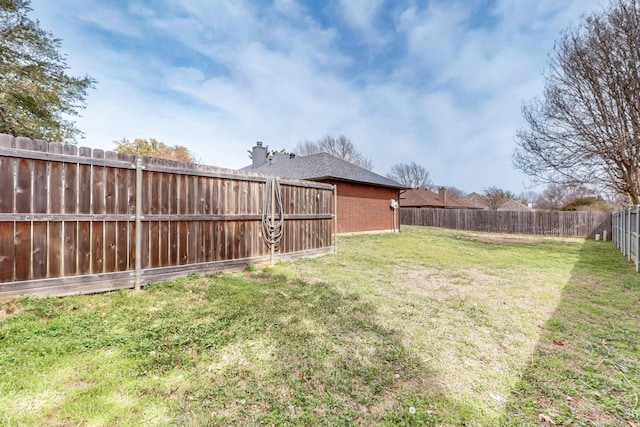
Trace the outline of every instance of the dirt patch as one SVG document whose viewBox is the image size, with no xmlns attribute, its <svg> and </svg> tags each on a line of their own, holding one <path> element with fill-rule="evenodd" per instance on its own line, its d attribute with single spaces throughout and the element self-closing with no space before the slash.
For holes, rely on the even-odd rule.
<svg viewBox="0 0 640 427">
<path fill-rule="evenodd" d="M 491 275 L 477 269 L 459 269 L 455 271 L 446 270 L 446 271 L 431 268 L 403 265 L 386 278 L 394 285 L 393 289 L 401 288 L 404 292 L 422 296 L 433 296 L 434 291 L 443 290 L 453 291 L 460 296 L 478 295 L 478 288 L 490 287 L 494 287 L 502 283 L 502 279 Z"/>
<path fill-rule="evenodd" d="M 21 309 L 14 303 L 10 301 L 11 302 L 3 303 L 5 304 L 0 304 L 0 321 L 3 321 L 12 316 L 20 313 Z"/>
<path fill-rule="evenodd" d="M 585 239 L 566 237 L 544 236 L 520 234 L 478 233 L 471 232 L 466 234 L 466 237 L 470 240 L 491 244 L 502 243 L 542 243 L 551 239 L 556 242 L 560 241 L 567 242 L 573 242 Z"/>
</svg>

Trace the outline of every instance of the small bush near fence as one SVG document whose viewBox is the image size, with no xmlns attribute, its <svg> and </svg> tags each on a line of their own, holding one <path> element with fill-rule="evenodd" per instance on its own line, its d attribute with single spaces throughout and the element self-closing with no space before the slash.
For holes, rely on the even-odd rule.
<svg viewBox="0 0 640 427">
<path fill-rule="evenodd" d="M 407 225 L 428 226 L 462 230 L 504 233 L 515 233 L 567 237 L 585 237 L 594 238 L 598 235 L 603 236 L 611 236 L 611 213 L 598 211 L 580 211 L 574 212 L 554 211 L 550 212 L 534 211 L 500 211 L 465 209 L 401 208 L 400 213 L 401 225 Z"/>
<path fill-rule="evenodd" d="M 192 273 L 201 273 L 270 259 L 270 249 L 262 240 L 262 215 L 266 177 L 212 167 L 127 155 L 0 134 L 0 301 L 19 295 L 60 295 L 131 287 Z M 284 223 L 278 258 L 292 258 L 329 252 L 332 248 L 333 232 L 333 186 L 297 180 L 280 180 Z"/>
</svg>

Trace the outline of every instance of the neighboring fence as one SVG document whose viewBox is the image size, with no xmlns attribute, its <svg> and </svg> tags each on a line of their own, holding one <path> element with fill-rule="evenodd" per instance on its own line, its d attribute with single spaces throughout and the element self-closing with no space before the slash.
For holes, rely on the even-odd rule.
<svg viewBox="0 0 640 427">
<path fill-rule="evenodd" d="M 640 257 L 637 256 L 640 252 L 640 206 L 634 206 L 623 210 L 615 212 L 612 217 L 612 238 L 617 247 L 627 258 L 629 262 L 635 262 L 636 272 L 640 272 Z"/>
<path fill-rule="evenodd" d="M 508 233 L 517 233 L 539 235 L 571 237 L 586 237 L 595 238 L 596 234 L 603 235 L 611 235 L 611 212 L 590 212 L 586 211 L 566 212 L 555 211 L 551 212 L 533 211 L 497 211 L 470 209 L 401 208 L 400 213 L 401 225 L 408 225 L 429 226 L 463 230 Z"/>
<path fill-rule="evenodd" d="M 137 287 L 142 284 L 169 279 L 190 273 L 202 273 L 270 260 L 270 248 L 262 239 L 262 215 L 267 177 L 211 167 L 127 155 L 0 134 L 0 301 L 20 295 L 61 295 Z M 284 223 L 277 259 L 288 259 L 331 252 L 334 238 L 334 186 L 297 180 L 280 180 Z"/>
</svg>

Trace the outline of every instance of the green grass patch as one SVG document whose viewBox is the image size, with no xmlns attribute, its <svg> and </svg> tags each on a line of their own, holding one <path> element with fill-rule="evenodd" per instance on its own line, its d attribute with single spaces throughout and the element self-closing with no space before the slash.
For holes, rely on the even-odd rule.
<svg viewBox="0 0 640 427">
<path fill-rule="evenodd" d="M 640 419 L 638 400 L 640 377 L 640 278 L 609 242 L 471 233 L 429 228 L 404 227 L 401 234 L 340 237 L 339 254 L 264 267 L 249 265 L 242 272 L 197 276 L 147 286 L 142 292 L 122 291 L 98 295 L 40 299 L 26 298 L 0 305 L 0 425 L 420 425 L 536 425 L 553 422 L 559 425 L 624 425 Z"/>
</svg>

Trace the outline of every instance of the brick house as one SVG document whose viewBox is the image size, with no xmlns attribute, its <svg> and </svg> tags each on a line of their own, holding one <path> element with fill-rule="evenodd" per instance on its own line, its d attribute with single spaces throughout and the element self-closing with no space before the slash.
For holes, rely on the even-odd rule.
<svg viewBox="0 0 640 427">
<path fill-rule="evenodd" d="M 398 201 L 404 186 L 387 178 L 326 153 L 322 153 L 305 156 L 298 156 L 291 154 L 278 154 L 267 158 L 267 149 L 259 141 L 252 151 L 253 163 L 241 170 L 265 175 L 308 180 L 335 185 L 337 190 L 337 228 L 339 233 L 393 232 L 399 230 L 399 216 L 397 210 L 391 207 L 391 200 Z"/>
</svg>

